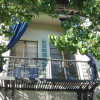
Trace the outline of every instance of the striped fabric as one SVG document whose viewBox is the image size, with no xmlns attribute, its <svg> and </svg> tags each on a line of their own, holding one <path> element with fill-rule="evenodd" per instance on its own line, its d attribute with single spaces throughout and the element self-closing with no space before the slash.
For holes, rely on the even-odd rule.
<svg viewBox="0 0 100 100">
<path fill-rule="evenodd" d="M 16 18 L 14 24 L 15 22 L 15 25 L 10 27 L 14 30 L 11 31 L 14 35 L 10 37 L 10 39 L 8 45 L 7 44 L 8 50 L 12 48 L 18 41 L 22 36 L 27 28 L 28 25 L 29 24 L 24 21 L 25 22 L 21 23 L 17 24 L 17 20 Z"/>
</svg>

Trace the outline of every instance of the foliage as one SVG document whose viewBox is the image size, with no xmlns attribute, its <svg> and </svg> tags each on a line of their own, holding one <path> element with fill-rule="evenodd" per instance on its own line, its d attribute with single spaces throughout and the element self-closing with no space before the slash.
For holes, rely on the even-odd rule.
<svg viewBox="0 0 100 100">
<path fill-rule="evenodd" d="M 70 17 L 69 18 L 68 13 L 66 13 L 67 19 L 68 20 L 63 21 L 61 24 L 62 28 L 66 31 L 65 32 L 63 35 L 57 36 L 54 34 L 51 36 L 49 36 L 50 42 L 53 43 L 56 48 L 60 51 L 64 51 L 65 49 L 72 54 L 75 54 L 79 49 L 79 52 L 83 55 L 89 53 L 91 53 L 93 57 L 94 57 L 98 60 L 100 60 L 100 36 L 98 35 L 97 34 L 100 29 L 100 25 L 99 27 L 100 21 L 100 9 L 99 11 L 100 5 L 100 1 L 98 0 L 70 0 L 69 5 L 72 7 L 77 7 L 78 13 Z M 87 26 L 81 25 L 84 24 L 86 19 L 89 19 L 91 23 L 91 24 Z M 84 20 L 80 18 L 82 17 L 80 16 L 84 16 Z"/>
<path fill-rule="evenodd" d="M 70 17 L 69 18 L 67 10 L 64 11 L 64 15 L 66 11 L 66 16 L 67 20 L 62 22 L 61 25 L 64 30 L 65 30 L 65 33 L 60 36 L 56 36 L 55 34 L 51 36 L 49 36 L 50 42 L 54 44 L 54 46 L 60 51 L 65 51 L 63 50 L 67 49 L 67 51 L 73 54 L 75 54 L 79 49 L 79 51 L 82 55 L 84 54 L 91 53 L 93 57 L 95 57 L 98 61 L 100 58 L 100 36 L 97 35 L 97 33 L 100 29 L 100 25 L 99 27 L 100 21 L 100 9 L 99 11 L 100 5 L 100 1 L 98 0 L 69 0 L 69 6 L 73 7 L 77 7 L 78 13 Z M 0 23 L 4 23 L 1 26 L 0 32 L 0 36 L 5 35 L 5 37 L 13 36 L 12 35 L 10 25 L 13 25 L 14 19 L 15 18 L 17 18 L 17 23 L 19 23 L 19 20 L 20 18 L 20 22 L 27 21 L 25 22 L 29 23 L 32 21 L 32 17 L 37 18 L 42 14 L 46 14 L 52 17 L 52 18 L 57 17 L 58 17 L 58 14 L 56 12 L 57 5 L 55 0 L 1 0 L 0 3 L 0 13 L 1 11 L 0 18 Z M 92 24 L 86 27 L 82 26 L 83 23 L 85 23 L 85 19 L 88 18 L 90 21 L 91 23 Z M 5 48 L 6 50 L 6 45 L 5 47 L 1 42 L 0 47 L 0 58 L 3 52 Z M 84 20 L 81 20 L 80 16 L 84 16 Z"/>
<path fill-rule="evenodd" d="M 98 100 L 100 100 L 100 92 L 97 96 Z"/>
<path fill-rule="evenodd" d="M 11 33 L 11 29 L 12 30 L 10 26 L 14 24 L 14 18 L 17 18 L 17 22 L 19 25 L 19 21 L 22 22 L 24 21 L 28 23 L 32 22 L 32 17 L 36 18 L 40 17 L 38 16 L 42 14 L 47 14 L 47 15 L 52 17 L 53 18 L 58 16 L 55 11 L 56 7 L 56 3 L 55 0 L 0 0 L 0 24 L 1 22 L 0 36 L 2 36 L 9 37 L 13 35 L 13 33 Z M 1 60 L 4 61 L 1 55 L 2 55 L 2 54 L 7 48 L 7 47 L 4 43 L 0 43 L 0 60 L 1 61 Z M 5 62 L 1 62 L 0 63 L 1 64 Z"/>
</svg>

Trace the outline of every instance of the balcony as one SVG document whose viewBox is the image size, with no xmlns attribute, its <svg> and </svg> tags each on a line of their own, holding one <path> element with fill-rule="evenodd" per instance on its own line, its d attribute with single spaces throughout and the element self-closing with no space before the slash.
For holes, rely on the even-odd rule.
<svg viewBox="0 0 100 100">
<path fill-rule="evenodd" d="M 3 65 L 3 70 L 2 74 L 5 78 L 9 77 L 10 79 L 14 77 L 29 79 L 58 79 L 75 80 L 96 80 L 97 76 L 97 74 L 92 73 L 92 69 L 89 65 L 90 62 L 88 61 L 82 61 L 70 60 L 54 59 L 35 58 L 21 57 L 10 56 L 8 57 L 4 57 L 6 61 L 6 63 L 7 64 Z"/>
<path fill-rule="evenodd" d="M 89 65 L 90 62 L 86 61 L 67 60 L 57 59 L 48 59 L 36 58 L 20 57 L 16 57 L 12 56 L 6 57 L 7 56 L 3 57 L 6 59 L 6 63 L 7 64 L 3 65 L 3 71 L 0 77 L 0 88 L 5 88 L 6 92 L 8 88 L 9 89 L 12 89 L 12 92 L 14 89 L 18 89 L 35 90 L 40 90 L 57 91 L 61 91 L 59 90 L 66 91 L 77 91 L 77 92 L 80 97 L 80 91 L 83 92 L 81 91 L 93 92 L 94 89 L 99 85 L 99 81 L 97 78 L 97 74 L 94 74 L 92 70 L 93 70 Z"/>
</svg>

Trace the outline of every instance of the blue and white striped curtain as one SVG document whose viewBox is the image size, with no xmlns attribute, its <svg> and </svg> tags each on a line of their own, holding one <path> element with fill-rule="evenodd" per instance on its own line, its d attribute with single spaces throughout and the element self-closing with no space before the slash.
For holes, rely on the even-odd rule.
<svg viewBox="0 0 100 100">
<path fill-rule="evenodd" d="M 89 56 L 87 57 L 91 60 L 90 61 L 89 65 L 91 69 L 92 74 L 91 78 L 92 76 L 92 80 L 95 80 L 97 77 L 97 71 L 95 61 L 94 61 L 92 56 L 90 53 L 86 54 L 86 56 Z M 67 19 L 60 19 L 61 22 L 65 21 Z"/>
<path fill-rule="evenodd" d="M 25 21 L 22 23 L 17 24 L 16 22 L 16 18 L 15 21 L 15 25 L 10 27 L 14 30 L 11 31 L 11 33 L 15 34 L 14 35 L 10 37 L 8 45 L 7 44 L 8 50 L 10 49 L 17 43 L 24 33 L 28 26 L 28 22 L 27 24 Z"/>
<path fill-rule="evenodd" d="M 14 24 L 15 22 L 14 26 L 11 26 L 12 29 L 14 29 L 10 32 L 14 34 L 14 35 L 10 37 L 9 42 L 7 46 L 8 47 L 6 51 L 5 52 L 12 48 L 19 40 L 21 38 L 28 26 L 28 22 L 27 24 L 25 21 L 22 23 L 17 24 L 17 19 L 15 19 Z M 3 66 L 1 67 L 0 68 L 0 72 L 4 71 L 3 70 Z"/>
</svg>

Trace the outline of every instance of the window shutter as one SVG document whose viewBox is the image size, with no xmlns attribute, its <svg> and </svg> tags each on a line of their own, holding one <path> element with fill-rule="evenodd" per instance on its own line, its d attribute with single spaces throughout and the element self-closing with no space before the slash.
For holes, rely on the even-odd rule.
<svg viewBox="0 0 100 100">
<path fill-rule="evenodd" d="M 25 57 L 28 57 L 37 58 L 38 54 L 37 53 L 37 42 L 26 42 L 25 55 Z"/>
<path fill-rule="evenodd" d="M 13 45 L 11 52 L 11 56 L 19 56 L 23 57 L 24 53 L 23 55 L 24 51 L 24 41 L 18 41 L 15 45 L 14 47 Z"/>
</svg>

